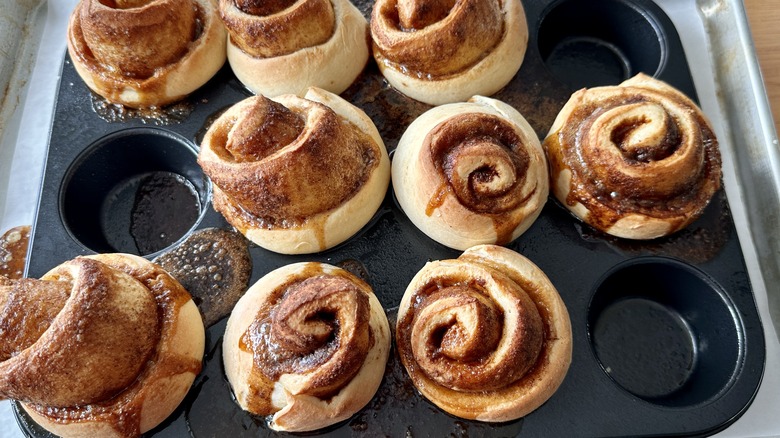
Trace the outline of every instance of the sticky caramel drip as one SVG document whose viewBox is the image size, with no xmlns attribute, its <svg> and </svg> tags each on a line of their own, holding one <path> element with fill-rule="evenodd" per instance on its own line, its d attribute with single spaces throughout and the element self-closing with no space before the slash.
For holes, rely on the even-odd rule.
<svg viewBox="0 0 780 438">
<path fill-rule="evenodd" d="M 319 45 L 329 40 L 335 32 L 336 25 L 333 7 L 329 0 L 281 0 L 266 2 L 247 0 L 219 0 L 219 8 L 222 19 L 233 43 L 246 53 L 259 58 L 279 57 L 303 49 Z"/>
<path fill-rule="evenodd" d="M 495 391 L 510 386 L 528 374 L 535 366 L 543 348 L 544 324 L 536 307 L 518 283 L 499 279 L 497 288 L 490 290 L 483 279 L 464 276 L 457 278 L 436 278 L 416 290 L 412 308 L 398 325 L 397 336 L 399 351 L 408 368 L 417 370 L 436 383 L 452 390 L 467 392 Z M 510 314 L 513 321 L 518 323 L 507 324 L 507 318 Z"/>
<path fill-rule="evenodd" d="M 18 279 L 23 277 L 24 269 L 27 257 L 31 226 L 25 225 L 11 228 L 4 233 L 0 238 L 0 277 L 5 277 L 9 279 Z"/>
<path fill-rule="evenodd" d="M 371 19 L 371 31 L 375 47 L 387 63 L 399 66 L 403 70 L 422 78 L 438 78 L 462 72 L 481 61 L 498 44 L 504 33 L 504 20 L 500 1 L 467 0 L 455 2 L 451 0 L 380 0 L 374 6 Z"/>
<path fill-rule="evenodd" d="M 720 168 L 721 160 L 715 135 L 699 109 L 679 93 L 665 85 L 660 88 L 647 88 L 640 86 L 601 87 L 585 91 L 580 104 L 574 109 L 561 130 L 548 137 L 545 148 L 552 152 L 549 156 L 554 175 L 562 169 L 569 169 L 572 175 L 571 190 L 565 202 L 570 205 L 581 203 L 593 212 L 589 220 L 599 222 L 601 229 L 607 229 L 626 213 L 637 213 L 658 218 L 682 218 L 698 216 L 720 185 Z M 681 219 L 680 224 L 671 224 L 674 230 L 688 222 Z"/>
<path fill-rule="evenodd" d="M 274 291 L 270 301 L 273 305 L 260 311 L 241 339 L 240 348 L 253 354 L 253 368 L 250 380 L 250 393 L 248 404 L 252 412 L 262 415 L 269 415 L 278 410 L 271 405 L 271 394 L 275 384 L 283 374 L 294 374 L 305 381 L 292 392 L 326 399 L 334 395 L 354 377 L 362 366 L 372 342 L 369 324 L 370 306 L 365 292 L 355 285 L 354 281 L 360 281 L 349 274 L 341 275 L 312 272 L 313 276 L 305 273 Z M 308 271 L 316 270 L 316 263 Z"/>
</svg>

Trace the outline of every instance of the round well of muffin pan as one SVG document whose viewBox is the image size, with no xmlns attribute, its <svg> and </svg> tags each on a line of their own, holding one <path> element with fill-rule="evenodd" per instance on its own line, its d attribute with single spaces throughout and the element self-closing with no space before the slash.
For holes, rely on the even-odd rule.
<svg viewBox="0 0 780 438">
<path fill-rule="evenodd" d="M 635 396 L 652 403 L 672 407 L 692 406 L 712 399 L 729 387 L 743 359 L 743 328 L 733 304 L 715 282 L 700 271 L 685 263 L 663 257 L 640 257 L 620 264 L 608 272 L 597 285 L 588 312 L 588 333 L 593 351 L 605 373 L 618 385 Z"/>
<path fill-rule="evenodd" d="M 520 420 L 498 424 L 457 419 L 440 410 L 415 391 L 393 351 L 382 386 L 370 404 L 349 420 L 306 436 L 615 436 L 709 434 L 729 426 L 750 405 L 761 380 L 764 363 L 763 334 L 737 236 L 726 202 L 712 202 L 704 219 L 692 224 L 691 231 L 648 242 L 631 242 L 606 236 L 581 223 L 550 197 L 537 221 L 508 247 L 529 258 L 543 270 L 561 294 L 572 320 L 573 362 L 561 386 L 543 406 Z M 185 100 L 188 116 L 154 127 L 141 119 L 105 120 L 90 107 L 90 93 L 65 55 L 27 275 L 37 278 L 64 260 L 89 252 L 133 252 L 151 259 L 174 249 L 194 231 L 211 227 L 232 229 L 211 205 L 211 185 L 196 162 L 199 139 L 218 114 L 251 94 L 225 66 L 212 80 Z M 529 49 L 516 78 L 494 96 L 522 112 L 539 136 L 545 136 L 557 113 L 574 90 L 584 85 L 616 84 L 641 71 L 665 80 L 695 99 L 696 92 L 675 27 L 653 2 L 645 0 L 523 0 L 529 26 Z M 438 244 L 416 228 L 395 203 L 392 183 L 377 214 L 357 235 L 330 250 L 310 255 L 284 256 L 250 245 L 252 264 L 250 284 L 280 266 L 306 260 L 351 267 L 370 283 L 393 324 L 399 301 L 411 278 L 430 260 L 457 258 L 461 253 Z M 221 345 L 226 319 L 207 328 L 205 365 L 186 399 L 168 420 L 147 436 L 273 436 L 264 419 L 252 416 L 238 408 L 224 375 Z M 372 60 L 363 73 L 341 96 L 365 111 L 377 126 L 391 155 L 406 127 L 430 106 L 411 100 L 386 85 Z M 165 233 L 171 240 L 139 248 L 131 231 L 134 213 L 174 214 Z M 137 204 L 139 188 L 170 187 L 183 196 L 175 201 L 151 196 L 148 209 Z M 31 437 L 51 437 L 16 405 L 20 425 Z M 370 13 L 372 1 L 354 1 L 364 14 Z M 702 254 L 702 243 L 708 243 L 707 257 L 690 257 Z M 154 229 L 144 236 L 159 236 L 162 230 Z"/>
<path fill-rule="evenodd" d="M 187 140 L 170 131 L 153 128 L 133 128 L 112 133 L 97 140 L 85 148 L 68 170 L 60 197 L 62 220 L 73 238 L 94 252 L 124 252 L 143 256 L 155 253 L 172 245 L 194 228 L 205 210 L 210 185 L 197 165 L 195 149 Z"/>
<path fill-rule="evenodd" d="M 639 7 L 635 2 L 624 0 L 607 0 L 596 2 L 587 2 L 572 0 L 564 0 L 552 4 L 542 17 L 538 32 L 538 48 L 546 66 L 555 77 L 573 89 L 607 85 L 615 85 L 641 72 L 654 76 L 663 67 L 667 51 L 665 35 L 652 13 Z"/>
</svg>

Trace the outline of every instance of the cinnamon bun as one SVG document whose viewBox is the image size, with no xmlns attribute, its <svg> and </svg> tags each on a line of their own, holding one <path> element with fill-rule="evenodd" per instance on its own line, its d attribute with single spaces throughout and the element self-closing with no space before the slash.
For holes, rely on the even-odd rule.
<svg viewBox="0 0 780 438">
<path fill-rule="evenodd" d="M 482 245 L 468 249 L 458 259 L 428 262 L 412 279 L 400 303 L 396 328 L 396 341 L 399 356 L 413 383 L 426 398 L 448 413 L 463 418 L 489 422 L 505 422 L 525 416 L 539 407 L 552 396 L 564 379 L 571 361 L 572 347 L 571 327 L 567 309 L 555 288 L 542 271 L 526 258 L 506 248 L 493 245 Z"/>
<path fill-rule="evenodd" d="M 510 82 L 521 66 L 528 43 L 528 29 L 524 10 L 520 0 L 493 1 L 487 0 L 377 0 L 373 7 L 370 26 L 373 43 L 373 55 L 381 72 L 391 85 L 407 96 L 432 105 L 463 101 L 474 95 L 492 95 Z"/>
<path fill-rule="evenodd" d="M 348 88 L 365 67 L 369 54 L 367 20 L 349 0 L 288 0 L 264 2 L 245 0 L 218 0 L 222 19 L 229 33 L 227 52 L 228 61 L 237 78 L 254 93 L 273 97 L 284 94 L 304 95 L 311 85 L 338 94 Z"/>
<path fill-rule="evenodd" d="M 520 113 L 507 104 L 491 98 L 476 96 L 465 103 L 454 103 L 433 108 L 412 122 L 401 138 L 393 156 L 392 167 L 393 188 L 400 206 L 414 224 L 427 235 L 438 242 L 455 249 L 464 250 L 476 244 L 505 244 L 515 239 L 528 229 L 541 212 L 549 193 L 548 167 L 538 137 Z"/>
<path fill-rule="evenodd" d="M 390 164 L 382 139 L 372 121 L 359 109 L 336 95 L 312 87 L 303 99 L 294 95 L 285 95 L 272 99 L 261 96 L 253 96 L 238 103 L 222 114 L 208 130 L 201 145 L 198 162 L 213 183 L 213 205 L 231 224 L 253 242 L 272 251 L 288 254 L 298 254 L 322 251 L 346 240 L 360 230 L 372 217 L 382 202 L 389 184 Z"/>
<path fill-rule="evenodd" d="M 76 70 L 88 87 L 111 102 L 135 108 L 159 107 L 180 100 L 206 83 L 224 64 L 226 57 L 226 34 L 212 0 L 81 0 L 71 15 L 68 27 L 68 50 Z"/>
<path fill-rule="evenodd" d="M 223 343 L 223 357 L 226 374 L 238 402 L 242 408 L 256 415 L 274 415 L 270 426 L 273 430 L 296 432 L 316 430 L 349 418 L 369 402 L 378 388 L 383 377 L 390 346 L 390 329 L 384 310 L 368 284 L 343 269 L 320 263 L 313 262 L 288 265 L 274 270 L 256 282 L 238 302 L 228 321 Z"/>
<path fill-rule="evenodd" d="M 574 93 L 558 115 L 543 143 L 550 165 L 551 183 L 555 197 L 577 217 L 597 229 L 618 237 L 633 239 L 652 239 L 668 235 L 685 227 L 699 217 L 721 185 L 721 160 L 717 139 L 708 121 L 698 106 L 677 89 L 659 80 L 640 74 L 618 85 L 583 89 Z"/>
<path fill-rule="evenodd" d="M 6 280 L 0 284 L 0 320 L 4 329 L 0 333 L 0 397 L 18 400 L 33 420 L 52 433 L 65 437 L 137 436 L 155 427 L 171 414 L 183 399 L 201 368 L 205 338 L 204 327 L 198 310 L 187 291 L 164 270 L 140 257 L 126 254 L 106 254 L 76 258 L 59 265 L 38 279 Z"/>
</svg>

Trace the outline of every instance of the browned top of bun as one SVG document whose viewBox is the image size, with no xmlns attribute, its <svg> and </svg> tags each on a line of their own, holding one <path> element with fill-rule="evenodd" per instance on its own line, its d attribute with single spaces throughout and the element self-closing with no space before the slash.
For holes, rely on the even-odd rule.
<svg viewBox="0 0 780 438">
<path fill-rule="evenodd" d="M 716 137 L 708 121 L 698 107 L 680 92 L 667 84 L 644 75 L 640 75 L 617 86 L 599 87 L 577 91 L 565 106 L 544 143 L 554 180 L 563 169 L 571 172 L 571 181 L 565 194 L 562 187 L 556 187 L 559 199 L 568 205 L 581 204 L 591 212 L 585 220 L 600 229 L 607 230 L 626 214 L 638 214 L 672 221 L 670 230 L 675 231 L 699 216 L 715 192 L 720 188 L 721 160 Z"/>
<path fill-rule="evenodd" d="M 480 245 L 469 249 L 457 259 L 430 262 L 413 278 L 402 299 L 396 326 L 396 342 L 401 361 L 420 392 L 439 407 L 452 414 L 464 418 L 498 422 L 519 418 L 539 407 L 556 391 L 565 376 L 571 361 L 571 331 L 568 313 L 558 293 L 543 273 L 527 259 L 502 246 Z"/>
<path fill-rule="evenodd" d="M 333 34 L 336 27 L 334 10 L 330 0 L 280 0 L 268 1 L 246 0 L 219 0 L 220 15 L 230 35 L 231 42 L 245 52 L 255 57 L 264 58 L 286 55 L 300 49 L 325 43 Z"/>
<path fill-rule="evenodd" d="M 177 0 L 155 0 L 123 2 L 92 0 L 83 0 L 77 7 L 78 20 L 85 43 L 90 49 L 92 56 L 109 70 L 126 77 L 142 79 L 152 76 L 155 70 L 178 60 L 188 49 L 189 44 L 195 39 L 197 31 L 197 8 L 192 2 Z"/>
<path fill-rule="evenodd" d="M 236 209 L 239 230 L 254 227 L 286 227 L 302 223 L 309 217 L 335 208 L 354 195 L 366 182 L 380 162 L 381 149 L 371 137 L 321 103 L 298 98 L 288 99 L 289 107 L 261 96 L 255 96 L 244 101 L 213 124 L 203 141 L 215 155 L 205 158 L 202 153 L 198 162 L 217 187 L 241 209 Z"/>
<path fill-rule="evenodd" d="M 376 51 L 385 62 L 401 66 L 420 77 L 441 78 L 461 72 L 478 63 L 497 45 L 505 31 L 504 20 L 500 2 L 481 0 L 465 0 L 456 2 L 452 0 L 380 0 L 375 3 L 371 18 L 371 32 Z"/>
<path fill-rule="evenodd" d="M 192 301 L 178 282 L 161 268 L 139 257 L 122 254 L 105 254 L 89 257 L 78 257 L 54 268 L 38 280 L 26 279 L 0 284 L 0 329 L 0 342 L 4 347 L 0 354 L 0 395 L 21 401 L 42 420 L 59 426 L 86 422 L 105 423 L 122 435 L 131 436 L 141 434 L 141 423 L 149 414 L 142 412 L 148 397 L 158 399 L 158 394 L 150 394 L 155 384 L 181 374 L 196 375 L 201 368 L 202 341 L 190 343 L 181 339 L 178 331 L 181 308 Z M 150 414 L 155 418 L 164 418 L 169 412 Z M 188 336 L 199 336 L 196 330 Z"/>
<path fill-rule="evenodd" d="M 70 262 L 55 281 L 21 280 L 11 289 L 3 312 L 2 325 L 8 328 L 5 332 L 17 333 L 13 359 L 0 365 L 0 389 L 7 397 L 27 402 L 62 407 L 93 403 L 114 396 L 133 382 L 154 350 L 160 336 L 157 307 L 154 297 L 143 285 L 125 273 L 114 270 L 102 263 L 89 259 L 79 258 Z"/>
</svg>

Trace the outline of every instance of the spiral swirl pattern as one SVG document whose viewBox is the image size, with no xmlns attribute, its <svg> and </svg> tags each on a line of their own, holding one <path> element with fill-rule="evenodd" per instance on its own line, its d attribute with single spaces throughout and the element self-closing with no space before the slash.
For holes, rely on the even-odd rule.
<svg viewBox="0 0 780 438">
<path fill-rule="evenodd" d="M 345 240 L 359 230 L 374 214 L 382 201 L 389 182 L 389 160 L 381 138 L 373 124 L 363 112 L 337 96 L 321 90 L 312 89 L 305 99 L 288 95 L 272 100 L 259 96 L 248 98 L 229 109 L 210 127 L 202 143 L 198 162 L 214 184 L 214 206 L 229 222 L 257 244 L 277 252 L 298 253 L 321 251 Z"/>
<path fill-rule="evenodd" d="M 89 433 L 104 434 L 109 432 L 121 436 L 139 435 L 163 421 L 183 399 L 201 366 L 205 335 L 199 312 L 186 291 L 162 269 L 139 257 L 122 254 L 107 254 L 93 257 L 80 257 L 59 265 L 39 280 L 26 279 L 0 284 L 0 301 L 3 305 L 0 316 L 0 396 L 20 401 L 34 420 L 54 433 L 67 436 Z"/>
<path fill-rule="evenodd" d="M 600 87 L 576 92 L 558 116 L 544 144 L 550 163 L 555 196 L 585 222 L 605 232 L 621 237 L 644 239 L 660 237 L 680 230 L 699 217 L 713 195 L 720 188 L 721 162 L 717 140 L 708 121 L 697 106 L 680 92 L 667 84 L 644 75 L 640 75 L 614 87 Z"/>
<path fill-rule="evenodd" d="M 339 94 L 345 90 L 363 69 L 367 61 L 369 48 L 366 38 L 368 23 L 356 7 L 347 0 L 280 0 L 268 1 L 246 0 L 219 0 L 220 15 L 229 34 L 228 59 L 233 70 L 240 81 L 257 94 L 273 96 L 284 94 L 294 94 L 302 96 L 311 85 Z"/>
<path fill-rule="evenodd" d="M 229 321 L 226 331 L 224 356 L 226 371 L 239 403 L 243 408 L 257 415 L 274 415 L 272 426 L 275 430 L 301 431 L 318 429 L 347 418 L 369 401 L 381 382 L 389 349 L 389 326 L 381 306 L 368 285 L 342 269 L 318 263 L 300 263 L 281 268 L 270 273 L 256 283 L 239 302 Z"/>
<path fill-rule="evenodd" d="M 460 417 L 485 421 L 507 421 L 521 417 L 535 409 L 550 397 L 565 376 L 571 357 L 571 334 L 567 311 L 555 289 L 537 267 L 518 254 L 499 246 L 483 245 L 468 249 L 458 259 L 430 262 L 411 280 L 401 302 L 396 330 L 396 338 L 400 358 L 417 388 L 431 401 L 449 413 Z"/>
<path fill-rule="evenodd" d="M 68 49 L 77 71 L 91 89 L 110 101 L 133 107 L 145 107 L 160 106 L 179 100 L 208 81 L 224 63 L 226 56 L 226 34 L 219 20 L 215 5 L 209 0 L 145 0 L 108 2 L 99 0 L 81 0 L 71 15 L 68 30 Z"/>
<path fill-rule="evenodd" d="M 526 48 L 528 34 L 524 11 L 519 1 L 513 0 L 502 2 L 479 0 L 379 0 L 374 5 L 371 17 L 371 33 L 374 45 L 374 56 L 382 72 L 391 84 L 410 97 L 435 105 L 465 100 L 474 95 L 490 95 L 508 83 L 520 67 Z"/>
<path fill-rule="evenodd" d="M 445 105 L 432 109 L 413 122 L 402 137 L 395 152 L 392 166 L 394 189 L 400 205 L 415 225 L 433 239 L 450 247 L 463 250 L 476 244 L 491 243 L 506 244 L 524 232 L 539 215 L 549 193 L 547 165 L 540 143 L 530 126 L 516 110 L 498 101 L 476 96 L 467 103 Z"/>
</svg>

